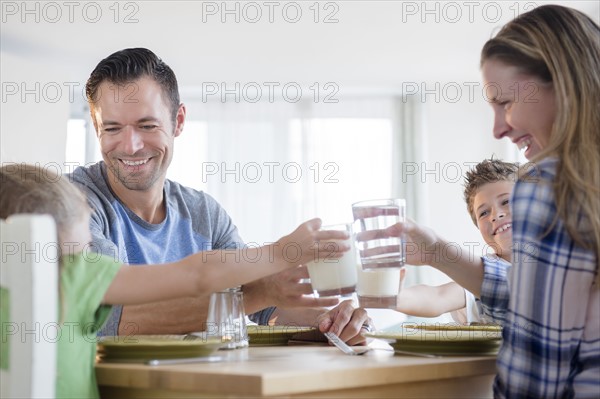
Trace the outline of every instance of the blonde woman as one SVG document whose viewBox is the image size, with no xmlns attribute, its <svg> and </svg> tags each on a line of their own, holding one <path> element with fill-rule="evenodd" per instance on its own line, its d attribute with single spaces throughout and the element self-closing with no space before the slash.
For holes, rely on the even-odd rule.
<svg viewBox="0 0 600 399">
<path fill-rule="evenodd" d="M 523 15 L 505 26 L 482 50 L 481 65 L 485 83 L 496 88 L 490 99 L 495 113 L 494 136 L 499 139 L 506 137 L 515 143 L 535 165 L 516 184 L 513 195 L 514 272 L 508 280 L 508 287 L 491 279 L 484 280 L 481 296 L 509 296 L 503 347 L 498 356 L 498 376 L 494 387 L 496 396 L 561 397 L 598 397 L 600 393 L 600 293 L 598 283 L 600 229 L 600 29 L 592 20 L 580 12 L 560 6 L 543 6 Z"/>
<path fill-rule="evenodd" d="M 508 23 L 482 50 L 481 66 L 489 97 L 495 115 L 493 133 L 496 138 L 510 138 L 533 163 L 525 167 L 515 186 L 512 197 L 513 268 L 509 274 L 491 260 L 473 261 L 442 239 L 433 231 L 410 222 L 388 230 L 386 234 L 404 233 L 423 250 L 407 259 L 410 264 L 431 264 L 480 297 L 486 314 L 504 319 L 503 342 L 498 358 L 494 393 L 496 397 L 600 397 L 600 292 L 599 288 L 600 206 L 600 29 L 591 19 L 576 10 L 553 5 L 536 8 Z"/>
</svg>

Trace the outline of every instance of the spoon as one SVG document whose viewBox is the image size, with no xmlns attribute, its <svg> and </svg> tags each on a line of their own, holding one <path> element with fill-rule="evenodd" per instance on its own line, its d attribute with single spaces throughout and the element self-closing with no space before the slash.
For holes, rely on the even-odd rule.
<svg viewBox="0 0 600 399">
<path fill-rule="evenodd" d="M 324 333 L 324 334 L 332 344 L 341 350 L 346 354 L 351 355 L 363 355 L 371 349 L 369 348 L 355 349 L 349 346 L 338 337 L 335 333 L 331 332 Z"/>
<path fill-rule="evenodd" d="M 411 352 L 399 350 L 395 350 L 380 348 L 365 348 L 355 349 L 349 346 L 338 337 L 335 333 L 331 332 L 323 333 L 328 339 L 334 345 L 345 353 L 349 355 L 362 355 L 371 350 L 384 350 L 393 351 L 398 354 L 420 357 L 431 358 L 440 358 L 440 356 L 433 354 L 420 353 L 416 352 Z"/>
</svg>

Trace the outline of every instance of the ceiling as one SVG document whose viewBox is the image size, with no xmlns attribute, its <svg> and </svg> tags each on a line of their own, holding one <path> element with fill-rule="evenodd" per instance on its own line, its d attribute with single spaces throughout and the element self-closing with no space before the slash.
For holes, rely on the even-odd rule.
<svg viewBox="0 0 600 399">
<path fill-rule="evenodd" d="M 54 68 L 69 79 L 83 82 L 100 59 L 117 50 L 128 47 L 148 47 L 173 67 L 182 87 L 199 87 L 205 82 L 297 82 L 301 84 L 336 82 L 342 90 L 385 90 L 400 91 L 406 83 L 441 82 L 479 82 L 478 57 L 483 43 L 503 24 L 535 3 L 514 1 L 478 2 L 337 1 L 333 2 L 250 2 L 144 1 L 115 3 L 111 2 L 73 2 L 77 6 L 67 7 L 68 2 L 53 2 L 51 7 L 42 2 L 30 2 L 26 13 L 22 2 L 2 2 L 1 54 L 46 68 Z M 600 10 L 598 1 L 559 2 L 582 10 L 599 21 Z M 2 81 L 10 79 L 11 69 L 2 71 Z"/>
</svg>

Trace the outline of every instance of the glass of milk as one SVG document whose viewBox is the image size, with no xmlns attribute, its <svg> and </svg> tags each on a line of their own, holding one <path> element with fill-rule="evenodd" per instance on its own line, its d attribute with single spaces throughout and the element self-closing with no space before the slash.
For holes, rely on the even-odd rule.
<svg viewBox="0 0 600 399">
<path fill-rule="evenodd" d="M 326 254 L 311 262 L 307 263 L 308 272 L 313 290 L 316 296 L 322 297 L 329 296 L 349 296 L 355 292 L 357 281 L 357 274 L 356 267 L 357 259 L 356 250 L 352 236 L 352 224 L 338 224 L 336 225 L 323 226 L 320 230 L 340 230 L 347 231 L 350 237 L 346 240 L 336 240 L 332 241 L 332 253 L 337 249 L 333 247 L 337 243 L 343 243 L 351 247 L 350 251 L 345 252 L 341 258 L 334 258 Z"/>
<path fill-rule="evenodd" d="M 405 268 L 390 268 L 368 269 L 363 269 L 362 265 L 358 262 L 356 266 L 358 279 L 356 292 L 358 297 L 359 306 L 363 308 L 382 308 L 397 309 L 397 298 L 402 286 L 402 280 L 404 276 Z"/>
</svg>

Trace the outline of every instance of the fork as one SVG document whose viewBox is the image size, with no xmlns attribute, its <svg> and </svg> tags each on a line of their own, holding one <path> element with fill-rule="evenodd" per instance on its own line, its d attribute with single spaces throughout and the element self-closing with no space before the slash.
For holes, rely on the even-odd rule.
<svg viewBox="0 0 600 399">
<path fill-rule="evenodd" d="M 349 346 L 338 337 L 335 333 L 331 332 L 324 333 L 324 334 L 332 344 L 341 350 L 346 354 L 351 355 L 363 355 L 371 349 L 369 348 L 355 349 Z"/>
</svg>

